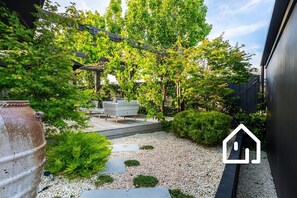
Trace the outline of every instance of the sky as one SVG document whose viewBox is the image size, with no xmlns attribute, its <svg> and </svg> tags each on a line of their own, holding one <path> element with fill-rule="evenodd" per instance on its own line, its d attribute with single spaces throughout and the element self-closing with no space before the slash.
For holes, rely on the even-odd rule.
<svg viewBox="0 0 297 198">
<path fill-rule="evenodd" d="M 208 37 L 210 39 L 217 37 L 224 33 L 224 38 L 228 40 L 234 46 L 236 43 L 245 45 L 244 50 L 251 54 L 255 54 L 250 62 L 253 67 L 259 67 L 265 43 L 269 25 L 275 0 L 205 0 L 205 3 L 208 8 L 207 16 L 206 19 L 208 23 L 212 25 L 212 30 Z M 51 1 L 56 2 L 61 5 L 61 8 L 68 6 L 73 1 L 78 9 L 95 11 L 96 10 L 102 15 L 109 3 L 109 0 L 53 0 Z M 123 10 L 127 9 L 123 0 Z"/>
</svg>

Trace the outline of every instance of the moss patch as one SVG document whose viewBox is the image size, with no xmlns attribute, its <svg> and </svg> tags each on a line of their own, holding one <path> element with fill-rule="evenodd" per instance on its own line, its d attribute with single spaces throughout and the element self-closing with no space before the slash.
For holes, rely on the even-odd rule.
<svg viewBox="0 0 297 198">
<path fill-rule="evenodd" d="M 185 194 L 183 192 L 182 193 L 180 189 L 169 189 L 169 192 L 172 198 L 196 198 L 193 196 Z"/>
<path fill-rule="evenodd" d="M 136 188 L 147 187 L 155 187 L 158 183 L 158 179 L 152 176 L 149 176 L 139 175 L 133 179 L 133 184 Z"/>
<path fill-rule="evenodd" d="M 154 146 L 150 145 L 145 145 L 141 147 L 140 148 L 140 149 L 145 150 L 150 150 L 154 149 Z"/>
<path fill-rule="evenodd" d="M 134 166 L 139 166 L 140 164 L 140 162 L 136 160 L 126 160 L 124 163 L 125 165 L 129 167 Z"/>
<path fill-rule="evenodd" d="M 95 185 L 98 186 L 100 186 L 106 183 L 112 183 L 114 180 L 111 176 L 107 175 L 102 175 L 98 176 L 98 177 L 96 181 L 95 180 Z"/>
</svg>

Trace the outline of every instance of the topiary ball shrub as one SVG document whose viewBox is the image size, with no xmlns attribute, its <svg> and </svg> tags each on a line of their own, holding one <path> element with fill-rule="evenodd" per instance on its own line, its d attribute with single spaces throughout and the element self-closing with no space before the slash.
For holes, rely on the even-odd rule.
<svg viewBox="0 0 297 198">
<path fill-rule="evenodd" d="M 136 188 L 147 187 L 155 187 L 158 183 L 158 179 L 152 176 L 149 176 L 139 175 L 133 179 L 133 184 Z"/>
<path fill-rule="evenodd" d="M 126 160 L 124 163 L 125 165 L 129 167 L 134 166 L 139 166 L 140 164 L 140 162 L 136 160 Z"/>
<path fill-rule="evenodd" d="M 111 176 L 107 175 L 99 175 L 96 181 L 95 180 L 95 184 L 97 187 L 107 183 L 112 183 L 114 180 Z"/>
<path fill-rule="evenodd" d="M 220 144 L 229 133 L 230 124 L 231 120 L 231 117 L 223 113 L 215 111 L 205 112 L 201 112 L 193 110 L 182 112 L 181 111 L 181 115 L 177 114 L 178 115 L 174 118 L 173 125 L 173 132 L 180 137 L 185 137 L 189 138 L 193 140 L 197 143 L 209 146 Z"/>
<path fill-rule="evenodd" d="M 154 148 L 154 146 L 150 145 L 145 145 L 141 147 L 140 148 L 140 149 L 145 150 L 153 150 Z"/>
<path fill-rule="evenodd" d="M 74 132 L 70 131 L 62 134 L 53 136 L 53 141 L 48 143 L 46 152 L 47 160 L 45 169 L 55 174 L 62 174 L 71 179 L 78 177 L 89 177 L 94 174 L 104 170 L 107 160 L 111 153 L 110 142 L 106 140 L 106 137 L 97 133 L 92 133 Z"/>
<path fill-rule="evenodd" d="M 196 110 L 185 110 L 187 111 L 183 111 L 177 114 L 176 115 L 172 123 L 172 128 L 171 128 L 174 134 L 175 134 L 179 137 L 187 138 L 189 137 L 189 133 L 193 124 L 194 120 L 199 114 L 200 112 Z"/>
<path fill-rule="evenodd" d="M 193 196 L 185 194 L 183 192 L 182 193 L 180 189 L 169 189 L 169 192 L 171 196 L 171 198 L 196 198 Z"/>
</svg>

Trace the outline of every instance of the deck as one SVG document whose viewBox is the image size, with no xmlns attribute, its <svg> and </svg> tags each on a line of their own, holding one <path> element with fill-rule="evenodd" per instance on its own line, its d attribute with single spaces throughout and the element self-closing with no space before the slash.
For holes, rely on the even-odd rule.
<svg viewBox="0 0 297 198">
<path fill-rule="evenodd" d="M 107 136 L 109 139 L 121 137 L 132 135 L 140 133 L 149 133 L 153 132 L 162 131 L 163 129 L 162 124 L 155 119 L 146 119 L 146 118 L 142 116 L 143 117 L 136 117 L 138 118 L 130 117 L 125 117 L 127 118 L 120 117 L 117 119 L 113 117 L 109 118 L 105 121 L 105 117 L 91 117 L 89 124 L 89 128 L 85 129 L 86 132 L 98 132 Z M 172 118 L 168 118 L 169 121 Z"/>
</svg>

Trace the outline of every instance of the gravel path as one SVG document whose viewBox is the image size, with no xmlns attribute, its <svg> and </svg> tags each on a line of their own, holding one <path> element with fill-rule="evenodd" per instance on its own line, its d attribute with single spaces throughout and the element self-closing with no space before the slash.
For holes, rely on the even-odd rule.
<svg viewBox="0 0 297 198">
<path fill-rule="evenodd" d="M 249 164 L 241 165 L 240 168 L 239 178 L 237 190 L 237 197 L 242 198 L 277 198 L 277 196 L 276 192 L 271 173 L 270 167 L 268 161 L 266 152 L 262 151 L 261 154 L 261 163 L 259 164 Z M 250 159 L 255 159 L 255 152 L 250 152 Z"/>
<path fill-rule="evenodd" d="M 38 198 L 58 196 L 68 198 L 72 195 L 77 198 L 83 190 L 102 189 L 133 188 L 133 178 L 140 174 L 154 176 L 158 178 L 159 182 L 158 186 L 164 186 L 172 189 L 179 188 L 184 192 L 192 195 L 196 197 L 214 197 L 218 185 L 224 168 L 221 155 L 221 146 L 211 148 L 200 146 L 188 140 L 178 138 L 170 133 L 160 132 L 146 134 L 138 134 L 133 136 L 115 139 L 111 142 L 115 144 L 139 144 L 139 146 L 150 145 L 156 147 L 152 150 L 141 150 L 136 152 L 118 153 L 113 153 L 111 157 L 119 157 L 127 159 L 136 159 L 142 164 L 137 167 L 127 167 L 125 173 L 119 174 L 109 174 L 114 178 L 114 182 L 110 184 L 106 184 L 100 187 L 96 188 L 94 182 L 98 175 L 96 175 L 89 179 L 75 180 L 69 181 L 61 176 L 52 181 L 47 177 L 43 178 L 39 188 L 41 189 L 50 184 L 51 187 L 38 194 Z"/>
</svg>

